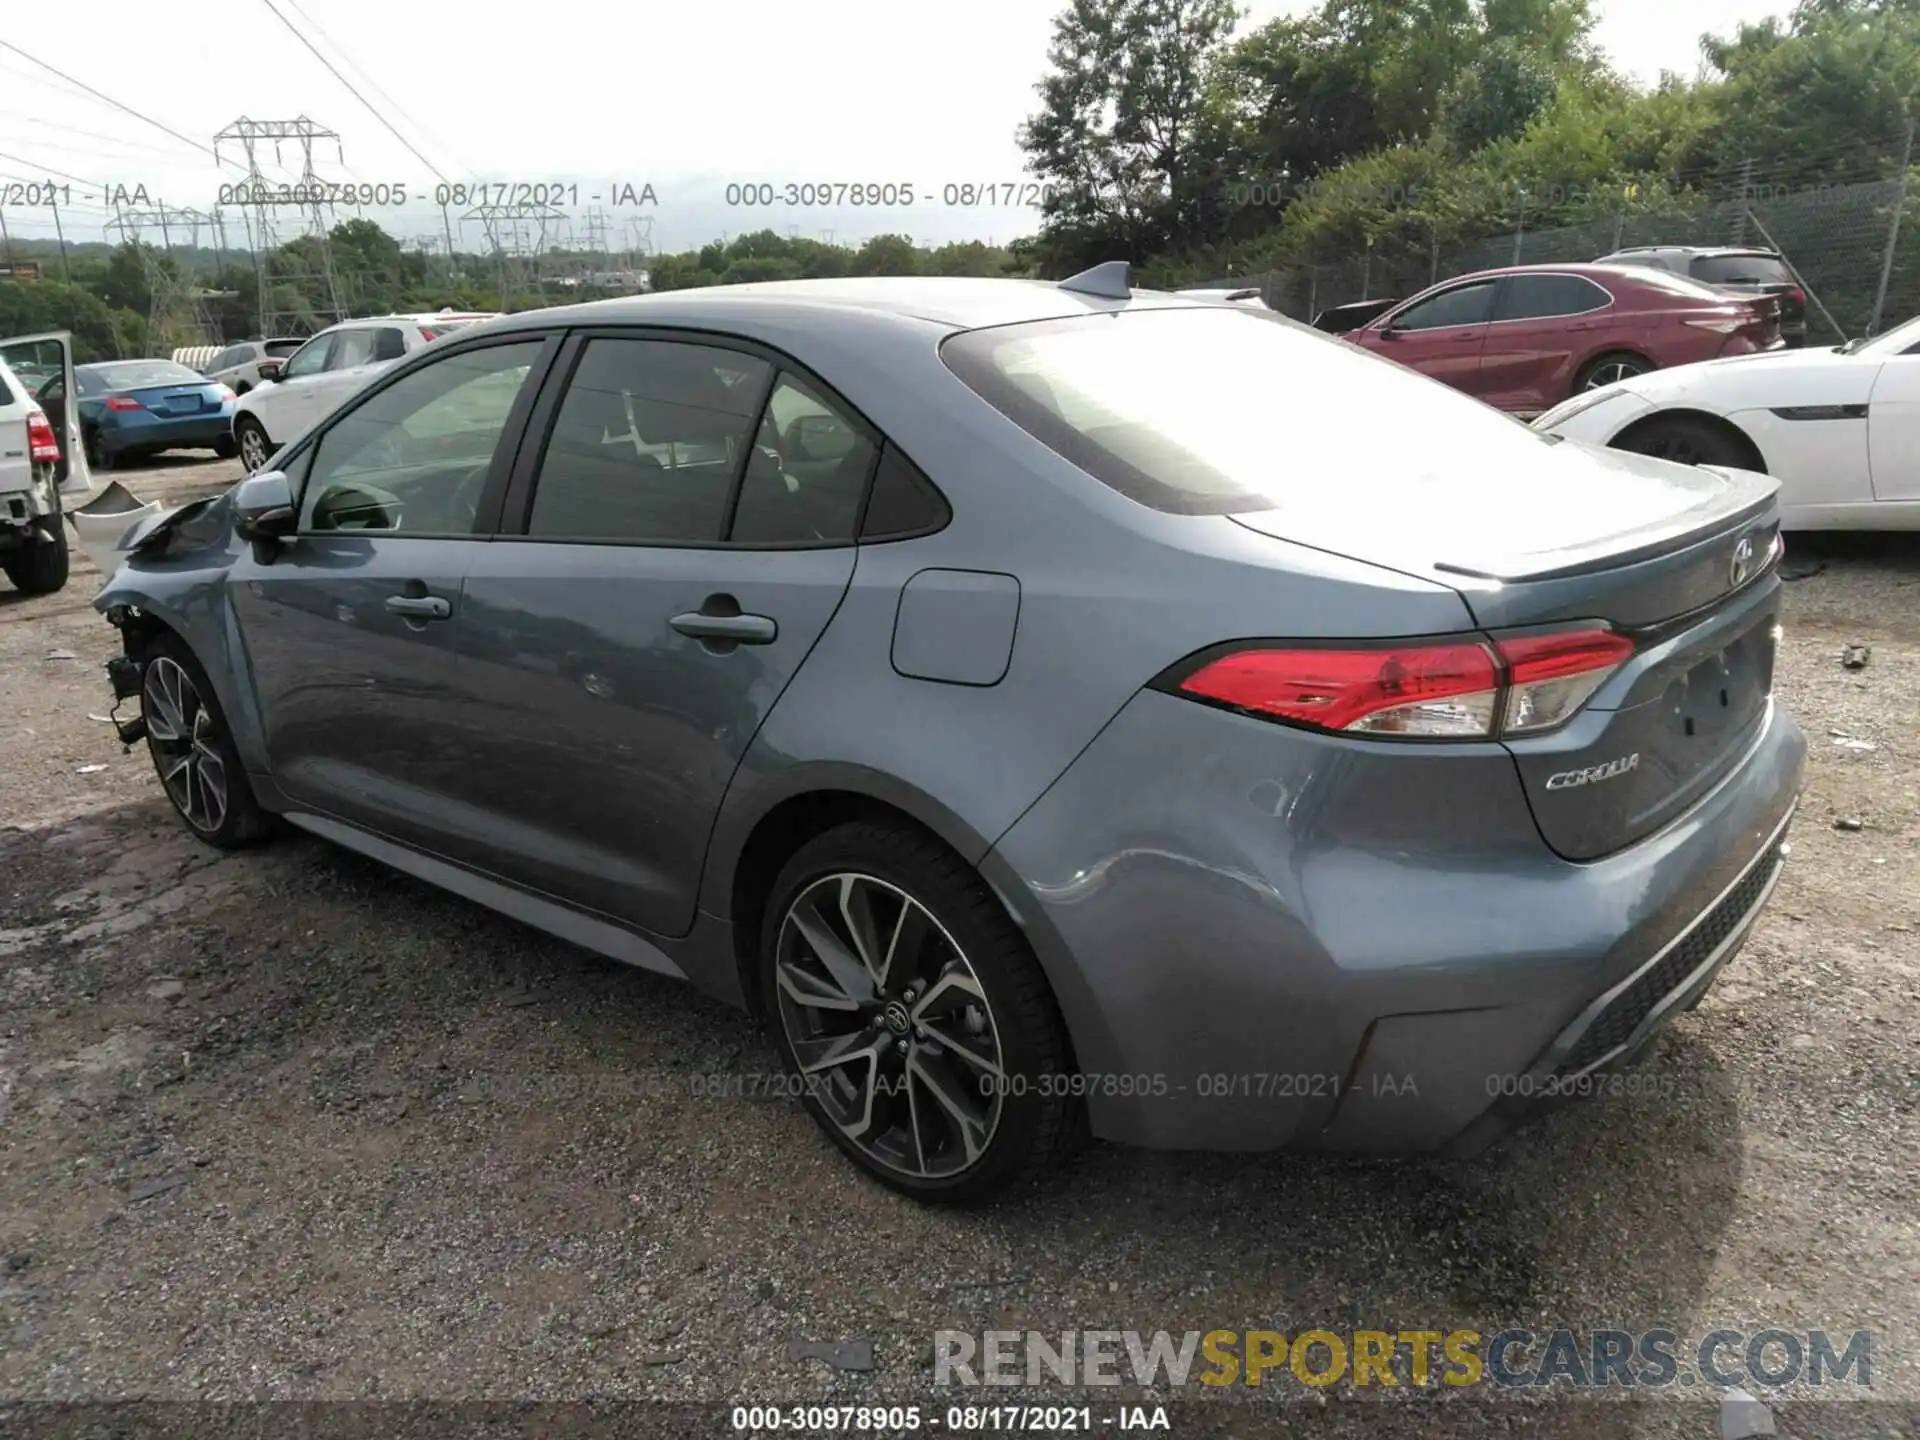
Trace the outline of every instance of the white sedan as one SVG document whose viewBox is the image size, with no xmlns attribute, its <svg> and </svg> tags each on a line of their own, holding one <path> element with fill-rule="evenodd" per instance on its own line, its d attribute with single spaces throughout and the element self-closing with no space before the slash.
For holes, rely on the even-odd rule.
<svg viewBox="0 0 1920 1440">
<path fill-rule="evenodd" d="M 1533 421 L 1534 428 L 1577 440 L 1694 464 L 1726 465 L 1764 472 L 1779 479 L 1784 530 L 1859 529 L 1920 530 L 1920 317 L 1878 337 L 1836 347 L 1772 351 L 1654 371 L 1578 395 Z"/>
</svg>

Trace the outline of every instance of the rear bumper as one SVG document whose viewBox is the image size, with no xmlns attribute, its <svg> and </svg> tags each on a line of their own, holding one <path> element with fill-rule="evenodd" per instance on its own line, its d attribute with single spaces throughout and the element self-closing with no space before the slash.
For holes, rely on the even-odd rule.
<svg viewBox="0 0 1920 1440">
<path fill-rule="evenodd" d="M 189 417 L 133 417 L 110 428 L 102 427 L 99 432 L 100 446 L 108 454 L 176 447 L 191 448 L 210 447 L 231 438 L 232 415 L 230 407 L 220 411 Z"/>
<path fill-rule="evenodd" d="M 1771 705 L 1742 763 L 1680 818 L 1628 849 L 1587 864 L 1558 859 L 1542 843 L 1512 763 L 1466 746 L 1417 752 L 1285 729 L 1150 693 L 1137 697 L 997 846 L 987 868 L 1028 930 L 1066 1016 L 1097 1136 L 1164 1149 L 1322 1149 L 1382 1153 L 1473 1149 L 1582 1089 L 1581 1080 L 1629 1060 L 1736 952 L 1763 906 L 1804 767 L 1805 743 L 1794 721 Z"/>
</svg>

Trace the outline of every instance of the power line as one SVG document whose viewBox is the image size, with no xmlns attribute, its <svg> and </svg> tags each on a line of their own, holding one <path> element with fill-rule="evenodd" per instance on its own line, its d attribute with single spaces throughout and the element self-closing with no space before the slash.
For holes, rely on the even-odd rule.
<svg viewBox="0 0 1920 1440">
<path fill-rule="evenodd" d="M 288 29 L 363 106 L 417 159 L 430 170 L 443 182 L 447 182 L 446 175 L 405 138 L 383 113 L 362 95 L 306 36 L 269 0 L 263 0 L 267 7 Z"/>
<path fill-rule="evenodd" d="M 433 132 L 423 125 L 387 93 L 364 67 L 355 62 L 342 45 L 306 13 L 295 0 L 284 0 L 290 10 L 335 51 L 342 59 L 394 113 L 400 116 L 414 130 L 457 161 L 461 158 Z"/>
<path fill-rule="evenodd" d="M 0 39 L 0 47 L 9 50 L 72 85 L 79 87 L 90 95 L 204 153 L 213 156 L 219 162 L 229 164 L 211 148 L 186 136 L 68 75 L 64 72 L 30 54 L 11 42 Z"/>
</svg>

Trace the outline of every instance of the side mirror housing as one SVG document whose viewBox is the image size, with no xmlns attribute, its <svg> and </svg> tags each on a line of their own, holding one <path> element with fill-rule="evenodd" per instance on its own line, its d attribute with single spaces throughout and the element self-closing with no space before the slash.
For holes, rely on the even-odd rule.
<svg viewBox="0 0 1920 1440">
<path fill-rule="evenodd" d="M 242 480 L 234 493 L 233 510 L 236 531 L 244 538 L 254 542 L 273 541 L 292 534 L 297 529 L 298 515 L 288 476 L 280 470 L 266 470 Z"/>
</svg>

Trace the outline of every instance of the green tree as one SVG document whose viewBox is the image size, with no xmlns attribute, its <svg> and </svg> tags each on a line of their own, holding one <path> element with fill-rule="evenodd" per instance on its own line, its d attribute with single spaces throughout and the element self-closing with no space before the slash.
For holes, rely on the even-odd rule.
<svg viewBox="0 0 1920 1440">
<path fill-rule="evenodd" d="M 1054 264 L 1072 266 L 1113 258 L 1137 257 L 1193 242 L 1221 211 L 1220 175 L 1209 140 L 1208 71 L 1236 18 L 1231 0 L 1073 0 L 1055 20 L 1048 72 L 1038 87 L 1043 106 L 1017 132 L 1031 171 L 1050 186 L 1044 208 L 1043 238 Z"/>
</svg>

